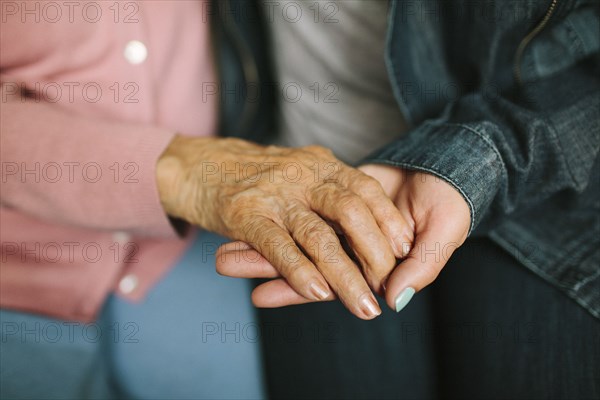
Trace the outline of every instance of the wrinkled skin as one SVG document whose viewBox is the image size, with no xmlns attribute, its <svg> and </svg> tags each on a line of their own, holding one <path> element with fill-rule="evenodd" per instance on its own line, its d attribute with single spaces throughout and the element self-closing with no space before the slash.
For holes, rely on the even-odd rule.
<svg viewBox="0 0 600 400">
<path fill-rule="evenodd" d="M 231 138 L 195 138 L 176 136 L 157 163 L 157 179 L 161 202 L 167 214 L 236 240 L 218 251 L 220 255 L 231 254 L 233 262 L 217 262 L 217 269 L 222 274 L 241 277 L 280 277 L 256 289 L 253 297 L 256 306 L 276 306 L 301 302 L 340 299 L 353 314 L 362 319 L 371 319 L 382 313 L 371 289 L 382 295 L 384 281 L 395 282 L 400 279 L 390 275 L 396 264 L 396 260 L 405 257 L 412 243 L 415 223 L 410 214 L 399 210 L 384 191 L 378 180 L 337 160 L 329 150 L 318 146 L 299 148 L 266 147 Z M 353 262 L 341 245 L 336 232 L 344 236 L 358 264 Z M 236 262 L 233 258 L 244 256 Z"/>
<path fill-rule="evenodd" d="M 403 170 L 399 168 L 381 165 L 365 165 L 359 169 L 378 180 L 394 203 L 414 235 L 414 242 L 407 256 L 392 270 L 385 282 L 385 299 L 390 308 L 395 309 L 395 299 L 407 287 L 413 287 L 417 292 L 434 281 L 456 248 L 463 244 L 468 234 L 471 221 L 468 205 L 458 191 L 448 183 L 430 174 Z M 235 277 L 275 278 L 256 288 L 253 294 L 253 302 L 257 307 L 277 307 L 314 301 L 299 294 L 289 282 L 280 277 L 277 270 L 253 248 L 244 243 L 234 242 L 221 246 L 217 258 L 217 268 L 222 274 Z"/>
</svg>

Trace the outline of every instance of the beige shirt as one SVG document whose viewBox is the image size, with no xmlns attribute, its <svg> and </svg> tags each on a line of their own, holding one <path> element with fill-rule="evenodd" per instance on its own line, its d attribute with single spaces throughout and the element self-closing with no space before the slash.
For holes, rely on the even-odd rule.
<svg viewBox="0 0 600 400">
<path fill-rule="evenodd" d="M 280 133 L 279 144 L 290 146 L 317 144 L 330 148 L 344 161 L 353 163 L 394 139 L 406 130 L 406 124 L 394 98 L 387 73 L 384 57 L 388 4 L 388 0 L 298 1 L 279 0 L 275 2 L 264 0 L 263 9 L 273 42 L 280 103 Z"/>
</svg>

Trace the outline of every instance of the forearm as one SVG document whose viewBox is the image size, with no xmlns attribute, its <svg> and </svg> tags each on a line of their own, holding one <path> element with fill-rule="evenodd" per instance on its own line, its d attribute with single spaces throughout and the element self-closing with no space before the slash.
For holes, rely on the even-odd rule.
<svg viewBox="0 0 600 400">
<path fill-rule="evenodd" d="M 568 87 L 556 83 L 571 75 L 557 76 L 548 82 L 531 84 L 529 89 L 536 94 L 527 99 L 508 100 L 502 97 L 489 99 L 474 93 L 449 106 L 440 118 L 422 123 L 406 136 L 376 152 L 366 159 L 365 163 L 383 163 L 434 174 L 452 184 L 463 196 L 470 206 L 473 223 L 472 229 L 485 218 L 491 221 L 525 207 L 531 207 L 563 190 L 581 191 L 587 186 L 592 166 L 598 154 L 598 143 L 600 139 L 600 87 L 598 79 L 579 71 L 577 79 L 571 79 Z M 557 88 L 548 95 L 548 86 Z"/>
<path fill-rule="evenodd" d="M 11 97 L 11 101 L 3 102 L 1 109 L 2 133 L 1 139 L 2 181 L 1 201 L 5 205 L 34 216 L 59 223 L 99 229 L 124 230 L 145 235 L 175 235 L 160 204 L 156 182 L 156 161 L 174 135 L 170 130 L 156 127 L 84 117 L 65 110 L 56 105 Z"/>
</svg>

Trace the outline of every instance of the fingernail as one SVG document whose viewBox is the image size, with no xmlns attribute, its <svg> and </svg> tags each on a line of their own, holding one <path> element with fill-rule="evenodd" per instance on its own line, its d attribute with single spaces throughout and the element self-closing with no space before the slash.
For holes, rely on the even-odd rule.
<svg viewBox="0 0 600 400">
<path fill-rule="evenodd" d="M 327 298 L 330 294 L 328 290 L 320 283 L 316 282 L 312 282 L 309 286 L 309 288 L 316 300 L 323 300 Z"/>
<path fill-rule="evenodd" d="M 409 302 L 412 298 L 415 293 L 415 289 L 411 287 L 407 287 L 397 296 L 395 302 L 395 306 L 396 312 L 400 312 Z"/>
<path fill-rule="evenodd" d="M 381 310 L 377 302 L 374 297 L 371 293 L 367 293 L 362 295 L 360 300 L 361 308 L 364 314 L 369 317 L 373 318 L 381 314 Z"/>
<path fill-rule="evenodd" d="M 402 257 L 406 257 L 410 252 L 411 248 L 411 246 L 410 242 L 403 241 L 401 245 L 401 249 Z"/>
<path fill-rule="evenodd" d="M 398 258 L 404 258 L 409 254 L 411 247 L 411 243 L 407 240 L 405 236 L 401 237 L 403 238 L 397 238 L 396 237 L 394 246 L 398 249 L 396 254 L 399 254 Z"/>
</svg>

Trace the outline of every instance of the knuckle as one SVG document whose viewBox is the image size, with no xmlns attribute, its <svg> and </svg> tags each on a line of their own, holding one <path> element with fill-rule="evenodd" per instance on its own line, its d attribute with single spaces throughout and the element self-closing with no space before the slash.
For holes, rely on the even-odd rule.
<svg viewBox="0 0 600 400">
<path fill-rule="evenodd" d="M 284 150 L 279 146 L 271 144 L 265 146 L 264 149 L 268 154 L 277 154 Z"/>
<path fill-rule="evenodd" d="M 239 216 L 241 217 L 233 219 L 238 221 L 237 224 L 239 230 L 242 234 L 244 238 L 249 238 L 247 239 L 255 240 L 259 231 L 260 233 L 261 227 L 260 219 L 256 218 L 252 218 L 244 216 Z"/>
<path fill-rule="evenodd" d="M 441 270 L 436 265 L 428 264 L 423 264 L 422 267 L 422 271 L 425 285 L 428 285 L 434 281 L 435 281 L 439 274 Z"/>
<path fill-rule="evenodd" d="M 300 235 L 303 239 L 303 241 L 307 243 L 312 246 L 315 246 L 317 243 L 322 245 L 318 247 L 322 247 L 323 242 L 332 238 L 335 237 L 335 233 L 331 227 L 324 222 L 314 222 L 305 225 L 301 230 Z"/>
<path fill-rule="evenodd" d="M 359 191 L 363 194 L 368 195 L 379 195 L 384 193 L 384 192 L 379 182 L 375 179 L 369 176 L 365 175 L 360 181 L 359 187 Z"/>
<path fill-rule="evenodd" d="M 237 237 L 240 233 L 246 236 L 256 231 L 258 222 L 262 218 L 258 217 L 264 212 L 260 211 L 263 209 L 258 202 L 248 198 L 243 198 L 240 196 L 235 196 L 224 201 L 225 205 L 222 209 L 220 216 L 222 223 L 227 230 L 228 236 L 233 236 Z M 252 213 L 248 212 L 252 209 Z"/>
<path fill-rule="evenodd" d="M 333 152 L 328 148 L 318 145 L 310 145 L 302 148 L 303 150 L 323 156 L 328 157 L 333 157 Z"/>
<path fill-rule="evenodd" d="M 361 288 L 361 281 L 365 282 L 364 279 L 360 274 L 358 278 L 355 274 L 356 270 L 349 269 L 337 270 L 336 272 L 338 284 L 340 289 L 348 292 L 354 292 L 357 288 Z"/>
<path fill-rule="evenodd" d="M 280 271 L 282 275 L 286 277 L 290 282 L 298 282 L 302 280 L 302 278 L 305 274 L 300 261 L 296 260 L 293 262 L 289 262 L 283 263 Z"/>
<path fill-rule="evenodd" d="M 370 287 L 378 291 L 384 281 L 389 275 L 389 273 L 385 273 L 384 271 L 377 270 L 375 271 L 371 271 L 365 272 L 365 276 Z"/>
<path fill-rule="evenodd" d="M 368 258 L 369 265 L 367 268 L 380 274 L 383 273 L 389 273 L 394 267 L 396 262 L 396 258 L 390 248 L 389 250 L 371 252 L 369 259 Z"/>
<path fill-rule="evenodd" d="M 395 268 L 396 260 L 393 254 L 387 251 L 383 252 L 379 251 L 369 255 L 366 265 L 363 266 L 364 273 L 372 279 L 372 281 L 380 281 L 390 273 Z"/>
<path fill-rule="evenodd" d="M 363 213 L 365 205 L 359 197 L 350 194 L 346 194 L 339 200 L 338 204 L 339 208 L 338 208 L 341 218 L 352 220 Z"/>
<path fill-rule="evenodd" d="M 298 288 L 302 286 L 307 282 L 314 279 L 313 273 L 314 269 L 307 263 L 305 258 L 300 257 L 283 263 L 280 272 L 290 283 L 293 287 Z"/>
</svg>

